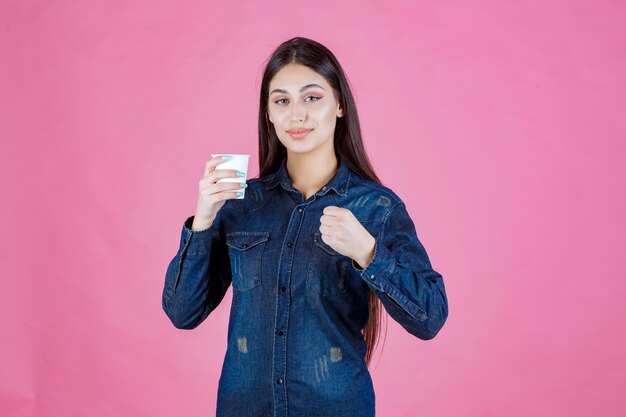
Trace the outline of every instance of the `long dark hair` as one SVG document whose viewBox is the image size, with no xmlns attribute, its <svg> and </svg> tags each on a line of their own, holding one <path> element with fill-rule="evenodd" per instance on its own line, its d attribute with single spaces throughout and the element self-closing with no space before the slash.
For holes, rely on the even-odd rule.
<svg viewBox="0 0 626 417">
<path fill-rule="evenodd" d="M 357 110 L 345 73 L 334 55 L 328 48 L 313 40 L 302 37 L 295 37 L 280 44 L 268 59 L 263 75 L 260 93 L 258 128 L 259 132 L 259 177 L 271 174 L 277 170 L 287 151 L 278 138 L 268 117 L 269 85 L 275 74 L 284 66 L 291 63 L 299 64 L 309 67 L 325 78 L 332 88 L 336 100 L 340 103 L 344 113 L 343 117 L 337 118 L 333 142 L 337 159 L 344 162 L 348 168 L 365 178 L 381 184 L 370 163 L 362 143 L 361 132 Z M 380 301 L 373 291 L 368 288 L 368 304 L 369 318 L 366 326 L 362 331 L 367 346 L 366 363 L 368 367 L 380 335 L 380 325 L 384 310 Z"/>
</svg>

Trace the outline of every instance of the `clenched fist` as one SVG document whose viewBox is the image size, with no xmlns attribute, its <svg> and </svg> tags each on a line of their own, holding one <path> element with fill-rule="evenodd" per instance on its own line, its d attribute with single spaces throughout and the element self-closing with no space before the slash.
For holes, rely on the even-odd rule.
<svg viewBox="0 0 626 417">
<path fill-rule="evenodd" d="M 322 240 L 340 254 L 352 258 L 363 269 L 365 269 L 373 257 L 376 242 L 374 237 L 370 234 L 354 215 L 350 210 L 336 206 L 328 206 L 323 209 L 323 214 L 320 218 L 320 229 Z"/>
</svg>

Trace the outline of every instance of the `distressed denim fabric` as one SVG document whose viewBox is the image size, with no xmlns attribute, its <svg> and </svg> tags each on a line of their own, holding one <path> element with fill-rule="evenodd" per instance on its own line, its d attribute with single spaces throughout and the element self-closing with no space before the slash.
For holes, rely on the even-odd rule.
<svg viewBox="0 0 626 417">
<path fill-rule="evenodd" d="M 228 328 L 227 348 L 218 387 L 216 417 L 370 417 L 375 415 L 375 397 L 371 377 L 365 362 L 366 345 L 361 331 L 368 321 L 368 287 L 377 294 L 389 315 L 411 334 L 424 341 L 435 337 L 447 319 L 448 305 L 442 276 L 432 268 L 427 252 L 418 239 L 414 225 L 402 200 L 391 189 L 360 177 L 341 161 L 339 169 L 328 183 L 305 201 L 288 177 L 284 158 L 280 170 L 265 177 L 249 179 L 245 199 L 227 199 L 209 230 L 191 231 L 193 216 L 186 219 L 182 228 L 179 249 L 167 268 L 162 298 L 163 309 L 176 328 L 193 330 L 220 304 L 231 283 L 233 289 Z M 319 229 L 323 208 L 330 205 L 349 209 L 376 240 L 374 257 L 364 270 L 349 258 L 340 254 L 322 241 Z"/>
</svg>

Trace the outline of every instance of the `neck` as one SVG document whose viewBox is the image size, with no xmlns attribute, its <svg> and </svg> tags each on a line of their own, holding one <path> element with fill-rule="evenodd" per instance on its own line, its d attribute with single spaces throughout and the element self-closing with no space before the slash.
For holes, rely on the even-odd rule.
<svg viewBox="0 0 626 417">
<path fill-rule="evenodd" d="M 294 187 L 300 191 L 306 196 L 308 196 L 315 193 L 333 177 L 339 167 L 339 163 L 333 151 L 330 155 L 313 155 L 288 153 L 286 165 L 288 175 Z"/>
</svg>

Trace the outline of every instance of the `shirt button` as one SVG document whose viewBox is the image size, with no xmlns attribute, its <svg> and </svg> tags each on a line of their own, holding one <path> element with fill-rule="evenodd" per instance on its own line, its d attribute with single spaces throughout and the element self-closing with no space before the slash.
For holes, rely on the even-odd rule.
<svg viewBox="0 0 626 417">
<path fill-rule="evenodd" d="M 292 243 L 290 242 L 288 242 L 287 245 L 288 247 L 292 247 Z"/>
<path fill-rule="evenodd" d="M 323 189 L 321 190 L 326 190 L 327 187 L 325 186 L 321 188 Z"/>
<path fill-rule="evenodd" d="M 277 333 L 277 335 L 282 336 L 284 334 L 282 330 L 279 330 Z"/>
<path fill-rule="evenodd" d="M 302 208 L 300 207 L 298 207 L 298 211 L 301 212 L 302 212 Z"/>
<path fill-rule="evenodd" d="M 375 276 L 373 275 L 372 275 L 369 277 L 373 280 L 375 280 Z"/>
<path fill-rule="evenodd" d="M 283 380 L 282 379 L 278 379 L 277 382 L 278 384 L 282 384 L 283 382 Z"/>
</svg>

